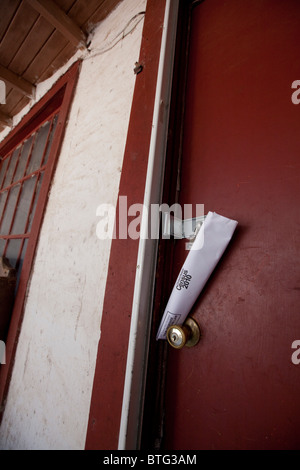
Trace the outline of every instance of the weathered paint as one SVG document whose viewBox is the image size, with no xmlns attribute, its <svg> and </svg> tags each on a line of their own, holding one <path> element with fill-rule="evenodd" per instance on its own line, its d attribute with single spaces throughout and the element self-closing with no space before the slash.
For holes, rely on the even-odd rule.
<svg viewBox="0 0 300 470">
<path fill-rule="evenodd" d="M 145 10 L 145 0 L 126 0 L 94 31 L 90 54 L 85 52 L 63 144 L 51 190 L 32 274 L 8 397 L 1 427 L 0 444 L 1 449 L 80 449 L 84 447 L 100 328 L 104 292 L 106 281 L 111 240 L 99 240 L 96 235 L 96 209 L 102 203 L 116 204 L 135 79 L 133 71 L 135 62 L 139 56 L 142 26 L 141 21 L 132 32 L 105 53 L 105 45 L 111 45 L 115 37 L 135 14 Z M 58 72 L 54 77 L 38 87 L 37 97 L 41 96 L 59 76 Z"/>
</svg>

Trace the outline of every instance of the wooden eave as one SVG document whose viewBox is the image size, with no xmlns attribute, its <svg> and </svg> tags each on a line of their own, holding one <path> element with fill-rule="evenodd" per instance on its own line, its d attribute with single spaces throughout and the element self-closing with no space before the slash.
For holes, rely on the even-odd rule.
<svg viewBox="0 0 300 470">
<path fill-rule="evenodd" d="M 95 26 L 103 20 L 116 6 L 122 0 L 1 0 L 0 5 L 0 79 L 5 85 L 5 100 L 0 100 L 0 131 L 12 124 L 13 117 L 23 109 L 35 95 L 35 89 L 37 84 L 50 77 L 74 55 L 78 49 L 85 49 L 88 45 L 88 36 Z"/>
</svg>

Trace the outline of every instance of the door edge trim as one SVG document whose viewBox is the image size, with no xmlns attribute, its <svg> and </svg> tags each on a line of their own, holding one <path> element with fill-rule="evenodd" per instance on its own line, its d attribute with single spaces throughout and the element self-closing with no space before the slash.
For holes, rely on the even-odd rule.
<svg viewBox="0 0 300 470">
<path fill-rule="evenodd" d="M 151 204 L 161 204 L 162 195 L 167 137 L 174 62 L 179 0 L 167 0 L 166 4 L 160 54 L 154 106 L 152 127 L 148 161 L 143 207 L 147 209 L 142 215 L 134 289 L 129 338 L 122 406 L 118 446 L 118 450 L 135 449 L 140 448 L 144 398 L 150 334 L 158 242 L 158 239 L 148 239 Z"/>
</svg>

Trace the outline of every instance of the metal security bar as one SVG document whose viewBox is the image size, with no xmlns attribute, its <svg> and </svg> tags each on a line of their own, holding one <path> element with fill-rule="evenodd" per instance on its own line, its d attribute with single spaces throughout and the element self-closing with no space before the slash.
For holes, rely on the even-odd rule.
<svg viewBox="0 0 300 470">
<path fill-rule="evenodd" d="M 43 178 L 47 165 L 48 158 L 58 117 L 57 111 L 44 122 L 3 158 L 0 164 L 0 256 L 5 256 L 17 271 L 19 276 L 25 254 L 28 240 Z"/>
</svg>

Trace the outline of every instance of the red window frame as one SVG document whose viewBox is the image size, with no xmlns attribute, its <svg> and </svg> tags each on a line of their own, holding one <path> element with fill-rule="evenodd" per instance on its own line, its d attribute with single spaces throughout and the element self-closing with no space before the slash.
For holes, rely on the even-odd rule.
<svg viewBox="0 0 300 470">
<path fill-rule="evenodd" d="M 54 173 L 63 138 L 65 128 L 79 72 L 81 62 L 77 61 L 70 68 L 54 85 L 45 95 L 29 112 L 16 127 L 0 144 L 0 155 L 3 156 L 10 153 L 28 137 L 32 134 L 44 123 L 55 115 L 57 115 L 57 121 L 47 162 L 43 169 L 44 173 L 30 233 L 27 237 L 28 241 L 27 247 L 20 275 L 18 287 L 6 342 L 6 364 L 2 364 L 0 368 L 0 421 L 2 418 L 6 399 L 13 367 L 14 358 L 15 354 L 23 317 L 24 303 L 41 227 L 44 215 L 51 183 Z"/>
<path fill-rule="evenodd" d="M 22 255 L 26 248 L 26 242 L 30 238 L 31 224 L 34 218 L 35 206 L 39 196 L 39 191 L 42 181 L 44 173 L 48 163 L 48 158 L 52 143 L 57 119 L 57 109 L 45 119 L 46 120 L 15 148 L 12 149 L 8 154 L 4 156 L 0 164 L 1 173 L 0 190 L 0 196 L 4 195 L 4 203 L 0 212 L 0 243 L 2 240 L 4 249 L 1 249 L 1 254 L 11 260 L 8 254 L 11 243 L 19 242 L 19 246 L 14 253 L 15 257 L 15 263 L 14 267 L 20 272 Z M 29 204 L 23 204 L 27 197 L 26 192 L 29 188 Z M 9 206 L 12 201 L 15 208 L 11 211 Z M 7 217 L 8 223 L 4 223 Z M 43 143 L 43 148 L 39 145 Z M 7 225 L 3 229 L 2 225 Z M 20 169 L 22 173 L 19 175 Z"/>
</svg>

